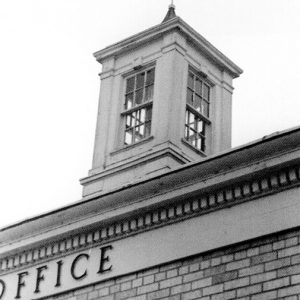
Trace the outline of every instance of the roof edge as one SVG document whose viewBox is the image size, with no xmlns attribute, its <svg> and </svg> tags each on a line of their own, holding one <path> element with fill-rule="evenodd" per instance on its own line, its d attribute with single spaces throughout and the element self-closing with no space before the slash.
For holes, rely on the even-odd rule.
<svg viewBox="0 0 300 300">
<path fill-rule="evenodd" d="M 231 60 L 209 42 L 199 33 L 189 25 L 182 19 L 177 16 L 167 21 L 152 27 L 118 42 L 98 51 L 93 54 L 97 61 L 101 63 L 106 59 L 110 57 L 118 55 L 124 51 L 128 51 L 130 49 L 135 48 L 149 40 L 151 40 L 167 32 L 176 28 L 179 28 L 183 34 L 184 34 L 191 40 L 200 48 L 219 65 L 231 72 L 235 78 L 242 74 L 243 70 L 239 67 Z"/>
<path fill-rule="evenodd" d="M 198 165 L 205 165 L 205 164 L 215 160 L 215 161 L 240 152 L 248 149 L 252 149 L 260 145 L 274 141 L 274 140 L 283 138 L 293 134 L 300 134 L 300 126 L 299 126 L 270 134 L 251 142 L 208 157 L 204 160 L 198 161 L 184 165 L 172 170 L 169 172 L 152 178 L 139 181 L 116 189 L 103 194 L 99 196 L 98 195 L 92 198 L 84 200 L 80 200 L 68 205 L 63 206 L 57 209 L 49 211 L 33 217 L 15 223 L 4 227 L 0 228 L 0 233 L 15 228 L 42 218 L 48 216 L 67 210 L 85 203 L 86 204 L 98 200 L 100 198 L 126 190 L 136 186 L 142 184 L 171 176 L 184 170 L 192 168 Z M 294 140 L 294 138 L 292 137 L 289 139 Z M 284 145 L 281 146 L 284 148 Z M 282 144 L 280 142 L 278 144 Z M 299 147 L 300 149 L 300 142 Z"/>
</svg>

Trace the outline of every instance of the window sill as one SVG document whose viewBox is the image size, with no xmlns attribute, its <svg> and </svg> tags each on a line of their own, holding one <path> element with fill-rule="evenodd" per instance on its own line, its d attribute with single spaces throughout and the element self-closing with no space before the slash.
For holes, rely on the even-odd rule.
<svg viewBox="0 0 300 300">
<path fill-rule="evenodd" d="M 114 151 L 109 154 L 112 156 L 117 155 L 117 154 L 128 150 L 129 149 L 134 148 L 141 145 L 142 144 L 146 143 L 153 139 L 155 137 L 152 135 L 146 138 L 141 140 L 141 141 L 134 143 L 130 145 L 125 145 L 121 148 Z"/>
<path fill-rule="evenodd" d="M 207 157 L 207 154 L 204 152 L 196 148 L 187 141 L 186 139 L 182 138 L 181 140 L 183 144 L 184 144 L 189 147 L 189 148 L 193 150 L 197 153 L 201 155 L 203 157 Z"/>
</svg>

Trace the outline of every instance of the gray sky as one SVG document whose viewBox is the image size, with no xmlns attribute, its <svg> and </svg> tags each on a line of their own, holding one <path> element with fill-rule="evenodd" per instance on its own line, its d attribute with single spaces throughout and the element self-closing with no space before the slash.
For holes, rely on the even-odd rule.
<svg viewBox="0 0 300 300">
<path fill-rule="evenodd" d="M 92 53 L 122 39 L 160 23 L 168 10 L 169 0 L 18 0 L 0 0 L 0 121 L 1 143 L 0 152 L 1 212 L 0 227 L 79 200 L 81 196 L 81 188 L 78 179 L 86 176 L 91 165 L 99 88 L 100 65 L 94 60 Z M 300 0 L 175 0 L 177 14 L 244 70 L 244 74 L 234 81 L 233 124 L 233 146 L 237 146 L 271 133 L 299 125 L 300 99 L 298 95 L 300 74 Z"/>
</svg>

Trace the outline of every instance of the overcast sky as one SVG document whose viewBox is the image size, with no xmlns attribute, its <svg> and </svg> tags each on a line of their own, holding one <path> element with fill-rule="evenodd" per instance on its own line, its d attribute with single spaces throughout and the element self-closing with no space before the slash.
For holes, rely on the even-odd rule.
<svg viewBox="0 0 300 300">
<path fill-rule="evenodd" d="M 1 209 L 0 227 L 59 207 L 81 199 L 81 189 L 78 179 L 86 176 L 91 166 L 99 87 L 100 66 L 93 57 L 92 53 L 120 40 L 157 24 L 161 22 L 167 11 L 170 0 L 0 0 L 0 128 L 1 136 L 0 159 Z M 237 146 L 271 133 L 299 125 L 300 99 L 298 94 L 300 77 L 300 0 L 175 0 L 177 14 L 244 70 L 244 74 L 234 81 L 233 124 L 233 146 Z"/>
</svg>

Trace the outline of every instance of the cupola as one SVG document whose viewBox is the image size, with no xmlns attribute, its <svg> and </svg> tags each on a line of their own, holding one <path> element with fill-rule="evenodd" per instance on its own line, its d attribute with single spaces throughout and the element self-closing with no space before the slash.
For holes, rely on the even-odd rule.
<svg viewBox="0 0 300 300">
<path fill-rule="evenodd" d="M 87 177 L 81 180 L 84 198 L 92 197 L 164 173 L 188 163 L 203 159 L 231 147 L 231 114 L 233 86 L 232 81 L 241 74 L 242 70 L 179 17 L 175 14 L 175 7 L 172 2 L 162 23 L 94 53 L 97 61 L 102 64 L 101 83 L 92 168 Z"/>
</svg>

